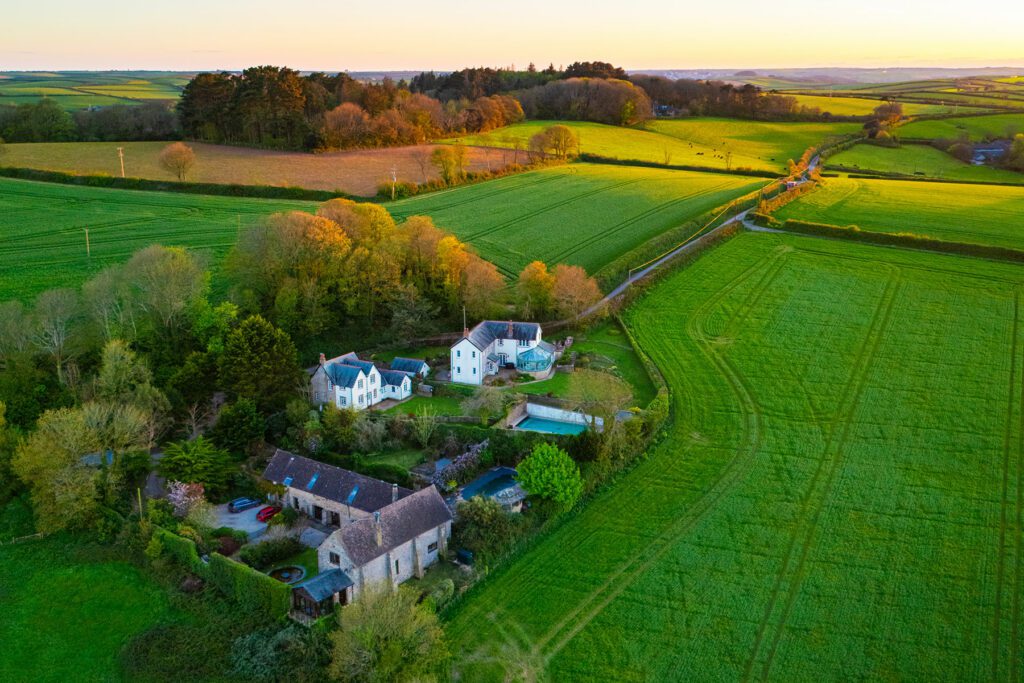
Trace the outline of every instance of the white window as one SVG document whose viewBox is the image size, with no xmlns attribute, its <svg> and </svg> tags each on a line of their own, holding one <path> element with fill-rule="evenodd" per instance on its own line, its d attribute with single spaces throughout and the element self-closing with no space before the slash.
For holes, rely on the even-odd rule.
<svg viewBox="0 0 1024 683">
<path fill-rule="evenodd" d="M 378 397 L 378 391 L 379 390 L 375 389 L 373 391 L 373 397 L 376 398 Z"/>
<path fill-rule="evenodd" d="M 364 395 L 360 394 L 358 397 L 358 402 L 359 404 L 363 404 L 364 400 Z"/>
<path fill-rule="evenodd" d="M 314 399 L 315 401 L 319 401 L 319 392 L 314 392 Z"/>
<path fill-rule="evenodd" d="M 342 396 L 340 399 L 340 404 L 342 407 L 346 406 L 346 397 Z"/>
<path fill-rule="evenodd" d="M 472 374 L 475 375 L 477 374 L 477 369 L 475 366 L 472 370 Z"/>
<path fill-rule="evenodd" d="M 461 374 L 461 367 L 457 367 L 456 370 L 456 374 Z"/>
<path fill-rule="evenodd" d="M 472 354 L 472 358 L 474 358 L 475 359 L 477 355 L 475 350 L 474 352 L 473 350 Z"/>
<path fill-rule="evenodd" d="M 329 377 L 327 381 L 328 387 L 329 389 L 333 388 L 333 384 L 331 379 Z"/>
<path fill-rule="evenodd" d="M 362 389 L 364 385 L 362 379 L 358 380 L 358 388 Z"/>
<path fill-rule="evenodd" d="M 375 379 L 377 378 L 373 375 L 371 375 L 370 378 L 370 383 L 371 385 L 375 384 Z"/>
<path fill-rule="evenodd" d="M 439 543 L 435 542 L 428 545 L 428 553 L 436 552 L 438 548 L 438 544 Z"/>
<path fill-rule="evenodd" d="M 457 350 L 456 353 L 456 357 L 461 357 L 461 350 Z"/>
</svg>

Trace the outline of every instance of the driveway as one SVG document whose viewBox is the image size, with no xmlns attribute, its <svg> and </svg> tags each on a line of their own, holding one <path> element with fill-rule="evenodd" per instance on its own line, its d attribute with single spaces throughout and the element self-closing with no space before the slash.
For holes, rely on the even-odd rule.
<svg viewBox="0 0 1024 683">
<path fill-rule="evenodd" d="M 225 503 L 214 507 L 214 513 L 216 517 L 217 525 L 247 532 L 250 542 L 263 534 L 267 528 L 267 524 L 256 519 L 256 514 L 265 506 L 262 505 L 236 513 L 229 512 Z"/>
</svg>

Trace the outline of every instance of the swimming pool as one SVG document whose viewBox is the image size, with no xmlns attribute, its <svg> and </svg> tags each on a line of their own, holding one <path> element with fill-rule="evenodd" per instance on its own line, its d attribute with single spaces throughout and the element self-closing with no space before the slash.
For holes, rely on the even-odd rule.
<svg viewBox="0 0 1024 683">
<path fill-rule="evenodd" d="M 583 424 L 553 420 L 529 416 L 516 425 L 516 429 L 545 433 L 556 434 L 578 434 L 588 429 L 587 425 Z"/>
</svg>

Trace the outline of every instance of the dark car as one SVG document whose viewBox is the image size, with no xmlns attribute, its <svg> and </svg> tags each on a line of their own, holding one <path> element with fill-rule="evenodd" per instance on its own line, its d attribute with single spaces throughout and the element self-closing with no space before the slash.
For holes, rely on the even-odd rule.
<svg viewBox="0 0 1024 683">
<path fill-rule="evenodd" d="M 281 507 L 273 506 L 268 506 L 261 509 L 256 515 L 256 519 L 261 522 L 266 522 L 281 511 Z"/>
<path fill-rule="evenodd" d="M 244 497 L 231 500 L 228 505 L 228 511 L 232 513 L 237 513 L 260 505 L 260 501 L 245 497 Z"/>
</svg>

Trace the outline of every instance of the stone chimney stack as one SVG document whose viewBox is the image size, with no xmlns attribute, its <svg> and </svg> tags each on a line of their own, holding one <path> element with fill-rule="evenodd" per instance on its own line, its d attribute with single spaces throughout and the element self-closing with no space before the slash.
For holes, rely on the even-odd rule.
<svg viewBox="0 0 1024 683">
<path fill-rule="evenodd" d="M 374 514 L 374 519 L 376 535 L 376 542 L 378 547 L 381 547 L 383 544 L 383 536 L 382 527 L 380 523 L 380 512 L 376 511 Z"/>
<path fill-rule="evenodd" d="M 319 357 L 319 363 L 322 367 L 325 364 L 326 360 L 325 354 L 320 352 Z"/>
<path fill-rule="evenodd" d="M 391 502 L 393 503 L 397 501 L 398 499 L 398 485 L 395 483 L 393 483 L 392 488 L 392 497 Z"/>
<path fill-rule="evenodd" d="M 512 321 L 508 321 L 507 326 L 507 338 L 512 339 L 514 338 L 514 327 Z"/>
</svg>

